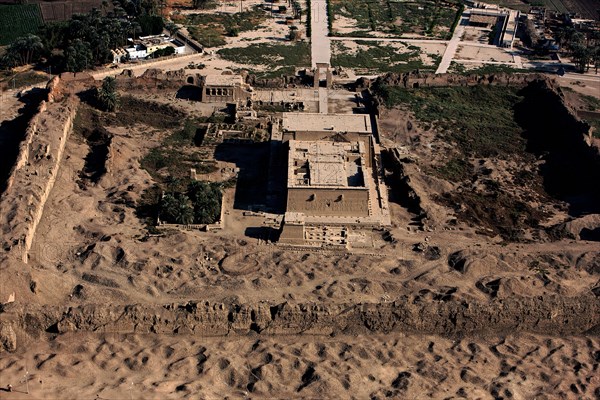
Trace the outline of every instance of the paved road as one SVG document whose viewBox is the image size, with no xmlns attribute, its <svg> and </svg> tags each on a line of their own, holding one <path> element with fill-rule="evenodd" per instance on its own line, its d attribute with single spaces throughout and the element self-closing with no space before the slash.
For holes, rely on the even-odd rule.
<svg viewBox="0 0 600 400">
<path fill-rule="evenodd" d="M 311 49 L 312 67 L 315 68 L 317 63 L 331 63 L 331 48 L 330 39 L 328 35 L 328 27 L 327 8 L 325 0 L 310 0 L 311 14 Z"/>
<path fill-rule="evenodd" d="M 328 89 L 326 88 L 320 88 L 318 89 L 319 101 L 319 113 L 324 114 L 328 114 Z"/>
<path fill-rule="evenodd" d="M 446 73 L 455 54 L 461 39 L 464 33 L 465 27 L 467 25 L 469 17 L 469 13 L 465 12 L 461 17 L 461 21 L 456 27 L 454 31 L 451 39 L 447 46 L 441 61 L 436 71 L 436 74 Z"/>
<path fill-rule="evenodd" d="M 567 73 L 563 76 L 558 76 L 557 74 L 557 79 L 562 80 L 566 80 L 585 81 L 592 82 L 600 84 L 600 74 L 598 75 L 587 74 L 571 73 Z"/>
</svg>

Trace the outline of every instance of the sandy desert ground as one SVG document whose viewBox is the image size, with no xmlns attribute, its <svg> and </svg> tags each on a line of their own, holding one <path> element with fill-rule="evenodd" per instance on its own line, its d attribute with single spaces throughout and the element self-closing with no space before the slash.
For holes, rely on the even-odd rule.
<svg viewBox="0 0 600 400">
<path fill-rule="evenodd" d="M 431 336 L 383 335 L 368 336 L 312 337 L 305 336 L 206 338 L 175 336 L 140 336 L 67 334 L 45 343 L 30 343 L 24 351 L 0 358 L 0 386 L 12 384 L 14 392 L 0 391 L 0 399 L 174 399 L 182 398 L 205 399 L 241 398 L 374 399 L 591 399 L 600 397 L 600 343 L 597 338 L 574 337 L 565 339 L 525 334 L 503 338 L 443 338 Z M 28 370 L 28 395 L 23 377 Z"/>
<path fill-rule="evenodd" d="M 336 305 L 347 303 L 388 303 L 407 295 L 431 303 L 448 300 L 483 303 L 520 297 L 584 296 L 599 285 L 600 252 L 595 243 L 571 240 L 528 244 L 503 242 L 499 237 L 481 236 L 477 228 L 463 224 L 417 230 L 415 213 L 397 201 L 391 202 L 393 221 L 390 231 L 397 243 L 387 243 L 378 232 L 371 237 L 373 248 L 352 253 L 293 250 L 266 243 L 263 236 L 247 235 L 248 229 L 264 227 L 264 218 L 241 218 L 242 210 L 232 210 L 221 232 L 169 231 L 152 236 L 136 214 L 135 205 L 154 180 L 140 165 L 141 158 L 171 132 L 142 121 L 130 126 L 106 128 L 112 135 L 108 172 L 93 184 L 80 177 L 91 149 L 82 137 L 72 134 L 67 142 L 64 161 L 37 231 L 28 270 L 0 269 L 0 292 L 3 296 L 18 288 L 18 302 L 75 308 L 87 304 L 168 304 L 196 299 L 227 304 L 302 302 Z M 399 333 L 352 335 L 271 335 L 250 333 L 246 336 L 206 337 L 175 335 L 80 333 L 55 334 L 38 331 L 39 337 L 20 335 L 18 351 L 0 354 L 0 399 L 219 399 L 223 398 L 488 399 L 600 399 L 600 342 L 597 335 L 556 337 L 537 334 L 501 332 L 505 335 L 447 337 Z M 382 145 L 408 144 L 407 124 L 413 116 L 386 109 L 381 115 Z M 160 64 L 163 69 L 180 69 L 191 61 L 206 63 L 203 74 L 238 68 L 266 69 L 262 66 L 232 64 L 209 52 Z M 225 48 L 245 46 L 284 38 L 288 28 L 271 19 L 262 31 L 241 33 L 237 39 L 229 39 Z M 192 117 L 209 116 L 213 109 L 164 95 L 134 93 L 139 98 L 169 104 Z M 353 96 L 346 91 L 330 91 L 330 110 L 349 112 L 355 107 Z M 495 49 L 462 47 L 456 57 L 503 61 Z M 439 192 L 452 186 L 414 171 L 413 185 Z M 425 157 L 448 150 L 433 143 L 434 131 L 419 132 Z M 422 199 L 433 220 L 446 221 L 453 215 L 429 199 Z M 243 168 L 249 161 L 236 153 L 220 164 Z M 521 165 L 500 162 L 492 166 L 497 177 Z M 442 54 L 445 44 L 426 44 L 422 51 Z M 454 268 L 448 260 L 457 253 L 465 260 L 461 268 Z M 254 153 L 254 165 L 267 164 L 264 150 Z M 13 116 L 20 104 L 12 102 L 1 117 Z M 98 79 L 118 71 L 96 73 Z M 135 67 L 136 76 L 148 67 Z M 14 392 L 2 391 L 10 383 Z"/>
</svg>

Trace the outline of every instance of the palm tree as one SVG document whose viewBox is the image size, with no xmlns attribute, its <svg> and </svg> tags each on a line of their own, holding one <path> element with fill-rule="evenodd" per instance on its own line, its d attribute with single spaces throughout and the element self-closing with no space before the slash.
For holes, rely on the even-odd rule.
<svg viewBox="0 0 600 400">
<path fill-rule="evenodd" d="M 176 24 L 172 22 L 170 22 L 166 24 L 165 29 L 169 32 L 170 36 L 171 37 L 175 35 L 180 29 L 180 27 Z"/>
<path fill-rule="evenodd" d="M 161 218 L 165 220 L 166 222 L 182 224 L 189 224 L 193 222 L 194 215 L 193 214 L 193 210 L 190 205 L 190 200 L 187 196 L 180 194 L 172 195 L 174 194 L 165 194 L 161 200 L 160 207 L 160 212 Z"/>
<path fill-rule="evenodd" d="M 102 86 L 98 89 L 96 95 L 97 100 L 102 107 L 103 108 L 108 111 L 115 111 L 119 104 L 119 98 L 118 94 L 116 90 L 116 82 L 114 77 L 106 77 L 103 81 Z"/>
<path fill-rule="evenodd" d="M 7 50 L 7 53 L 10 53 L 14 59 L 18 60 L 19 65 L 24 65 L 29 64 L 37 59 L 43 50 L 44 48 L 43 44 L 40 38 L 35 35 L 29 34 L 18 38 L 11 44 Z"/>
<path fill-rule="evenodd" d="M 592 53 L 592 49 L 584 45 L 578 43 L 572 46 L 572 56 L 580 72 L 585 72 L 585 70 L 591 60 L 593 55 Z"/>
</svg>

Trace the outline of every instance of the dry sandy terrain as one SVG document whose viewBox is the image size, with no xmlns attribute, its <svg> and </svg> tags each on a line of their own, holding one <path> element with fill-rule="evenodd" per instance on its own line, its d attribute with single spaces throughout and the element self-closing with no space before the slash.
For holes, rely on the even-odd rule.
<svg viewBox="0 0 600 400">
<path fill-rule="evenodd" d="M 479 61 L 483 63 L 487 61 L 509 63 L 513 63 L 513 56 L 502 48 L 492 47 L 464 46 L 460 45 L 455 56 L 456 61 L 463 60 L 470 60 Z"/>
<path fill-rule="evenodd" d="M 589 290 L 598 279 L 592 268 L 583 261 L 594 260 L 593 247 L 585 243 L 570 243 L 566 253 L 563 244 L 542 243 L 534 247 L 517 244 L 506 245 L 498 238 L 491 239 L 478 236 L 475 229 L 467 226 L 439 227 L 431 232 L 414 229 L 413 215 L 397 203 L 392 202 L 394 227 L 390 230 L 399 243 L 389 244 L 376 235 L 374 239 L 376 256 L 360 254 L 310 253 L 283 250 L 263 242 L 264 237 L 248 237 L 245 227 L 265 227 L 265 218 L 251 218 L 241 224 L 226 225 L 222 232 L 167 232 L 161 237 L 148 237 L 143 223 L 136 217 L 134 205 L 154 180 L 139 166 L 139 159 L 152 147 L 157 146 L 167 132 L 142 125 L 128 128 L 111 128 L 113 153 L 107 165 L 109 171 L 95 184 L 81 182 L 79 177 L 90 148 L 79 136 L 71 135 L 67 143 L 65 159 L 33 242 L 31 279 L 38 282 L 37 295 L 25 294 L 29 298 L 52 304 L 86 301 L 106 297 L 120 304 L 143 302 L 160 303 L 186 300 L 200 293 L 207 299 L 222 301 L 233 298 L 242 302 L 259 300 L 280 301 L 286 300 L 343 302 L 348 301 L 380 301 L 423 290 L 438 292 L 454 288 L 455 296 L 483 300 L 489 297 L 475 283 L 502 277 L 498 296 L 534 293 L 575 295 Z M 398 141 L 405 140 L 407 116 L 394 115 L 395 127 L 391 126 L 387 114 L 382 114 L 382 127 Z M 447 255 L 463 249 L 472 261 L 463 274 L 448 267 Z M 528 264 L 540 257 L 562 269 L 549 273 L 550 286 Z M 332 97 L 337 110 L 346 111 L 356 106 L 353 97 L 340 92 Z M 70 298 L 75 286 L 85 274 L 88 300 Z M 411 251 L 419 242 L 440 249 L 435 259 L 428 259 L 425 253 Z M 440 222 L 452 217 L 448 210 L 432 205 Z M 267 152 L 256 153 L 253 164 L 267 166 Z M 13 278 L 3 281 L 2 293 L 8 293 Z M 422 134 L 422 148 L 426 149 L 431 134 Z M 191 115 L 201 115 L 199 109 Z"/>
<path fill-rule="evenodd" d="M 26 352 L 0 357 L 0 386 L 12 383 L 14 393 L 0 392 L 0 399 L 138 399 L 307 398 L 363 399 L 370 398 L 437 399 L 489 399 L 493 398 L 536 399 L 591 399 L 600 395 L 600 342 L 596 339 L 578 337 L 566 339 L 529 335 L 510 336 L 505 338 L 466 338 L 446 339 L 437 337 L 394 335 L 358 337 L 310 337 L 200 338 L 181 335 L 172 337 L 151 335 L 140 336 L 68 334 L 46 343 L 33 345 Z M 25 394 L 24 371 L 29 371 L 29 395 Z"/>
<path fill-rule="evenodd" d="M 267 217 L 240 218 L 241 209 L 231 210 L 222 232 L 171 231 L 151 236 L 134 209 L 144 190 L 154 184 L 151 175 L 140 166 L 140 159 L 170 132 L 142 122 L 124 127 L 107 126 L 112 138 L 106 174 L 93 184 L 80 178 L 91 149 L 81 136 L 71 135 L 67 141 L 64 160 L 35 237 L 29 264 L 20 271 L 3 265 L 0 291 L 3 300 L 18 287 L 17 302 L 74 307 L 92 303 L 129 304 L 170 304 L 194 299 L 228 304 L 297 302 L 330 305 L 349 303 L 386 303 L 409 295 L 417 301 L 438 304 L 446 299 L 482 303 L 519 297 L 584 296 L 597 286 L 600 255 L 595 242 L 569 240 L 534 243 L 506 243 L 498 237 L 486 236 L 469 224 L 445 224 L 456 216 L 427 197 L 421 199 L 431 218 L 427 229 L 419 229 L 415 213 L 396 199 L 391 202 L 395 243 L 386 242 L 381 231 L 372 233 L 373 249 L 351 253 L 291 250 L 266 242 L 263 234 L 250 234 L 253 228 L 264 228 Z M 399 334 L 345 336 L 280 336 L 258 335 L 206 338 L 177 335 L 113 335 L 86 333 L 52 335 L 37 331 L 38 337 L 20 335 L 17 353 L 0 355 L 0 387 L 12 383 L 15 393 L 0 392 L 0 399 L 26 398 L 105 399 L 138 398 L 359 398 L 592 398 L 599 395 L 600 344 L 597 337 L 549 337 L 524 333 L 506 336 L 448 338 Z M 391 147 L 412 142 L 410 137 L 420 136 L 413 155 L 429 160 L 452 149 L 438 143 L 432 130 L 408 128 L 411 114 L 388 109 L 381 114 L 382 144 Z M 229 152 L 215 151 L 214 157 L 227 165 L 253 169 L 250 178 L 259 183 L 266 173 L 267 151 L 259 146 L 248 151 L 238 147 Z M 411 176 L 413 187 L 435 193 L 451 188 L 453 184 L 425 175 L 416 166 Z M 185 101 L 171 101 L 173 93 L 146 96 L 150 100 L 169 103 L 192 116 L 208 115 L 209 111 Z M 346 113 L 357 105 L 351 92 L 331 92 L 331 108 Z M 521 164 L 489 161 L 485 166 L 496 180 L 503 181 Z M 457 269 L 448 260 L 457 251 L 466 261 Z M 30 395 L 23 394 L 25 371 L 29 372 Z"/>
</svg>

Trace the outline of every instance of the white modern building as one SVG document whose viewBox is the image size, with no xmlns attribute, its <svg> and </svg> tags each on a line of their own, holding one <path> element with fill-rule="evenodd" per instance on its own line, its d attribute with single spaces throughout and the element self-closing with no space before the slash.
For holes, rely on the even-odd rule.
<svg viewBox="0 0 600 400">
<path fill-rule="evenodd" d="M 175 51 L 174 54 L 184 54 L 186 50 L 185 44 L 178 39 L 172 38 L 162 33 L 161 35 L 145 36 L 135 40 L 131 38 L 128 39 L 129 46 L 125 48 L 120 48 L 112 51 L 113 57 L 113 63 L 121 62 L 125 53 L 129 53 L 129 59 L 133 60 L 146 58 L 155 52 L 155 51 L 169 47 L 173 47 Z"/>
</svg>

